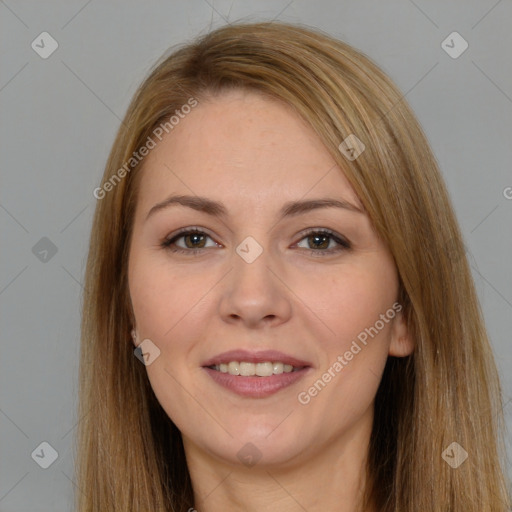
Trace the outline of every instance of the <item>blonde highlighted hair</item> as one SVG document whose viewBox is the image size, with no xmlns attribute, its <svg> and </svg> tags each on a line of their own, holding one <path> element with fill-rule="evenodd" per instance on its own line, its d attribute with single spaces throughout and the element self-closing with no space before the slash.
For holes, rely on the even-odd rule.
<svg viewBox="0 0 512 512">
<path fill-rule="evenodd" d="M 429 143 L 399 89 L 371 60 L 348 45 L 310 28 L 276 22 L 226 25 L 163 57 L 139 88 L 131 102 L 108 159 L 102 183 L 106 183 L 152 135 L 154 129 L 194 97 L 198 101 L 231 88 L 244 88 L 277 98 L 294 108 L 318 135 L 352 185 L 378 233 L 394 256 L 399 278 L 399 301 L 416 345 L 413 355 L 405 358 L 389 358 L 376 398 L 365 497 L 382 512 L 505 512 L 510 504 L 503 462 L 501 390 L 496 369 L 456 218 Z M 78 440 L 77 447 L 77 511 L 82 512 L 186 511 L 195 504 L 180 433 L 156 400 L 143 365 L 134 357 L 130 333 L 133 320 L 127 280 L 128 252 L 143 161 L 134 167 L 97 203 L 86 270 L 82 323 Z M 337 146 L 352 133 L 366 145 L 365 151 L 353 162 L 344 158 Z M 455 441 L 469 453 L 466 462 L 454 469 L 442 458 L 443 451 Z"/>
</svg>

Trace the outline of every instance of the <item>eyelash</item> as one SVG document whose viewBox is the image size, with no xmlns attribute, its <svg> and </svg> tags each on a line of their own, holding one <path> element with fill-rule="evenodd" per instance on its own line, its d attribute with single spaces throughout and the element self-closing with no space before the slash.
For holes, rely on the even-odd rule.
<svg viewBox="0 0 512 512">
<path fill-rule="evenodd" d="M 338 248 L 325 250 L 311 249 L 304 249 L 307 251 L 316 256 L 323 256 L 330 255 L 347 250 L 351 248 L 351 244 L 347 241 L 339 237 L 333 231 L 323 228 L 318 229 L 313 229 L 306 232 L 302 233 L 302 237 L 299 242 L 312 235 L 319 235 L 329 237 L 340 245 Z M 184 249 L 176 246 L 172 247 L 173 244 L 179 239 L 187 235 L 197 234 L 198 235 L 205 235 L 211 239 L 210 235 L 198 228 L 195 227 L 191 228 L 186 228 L 180 231 L 170 238 L 166 238 L 161 242 L 161 247 L 174 253 L 178 253 L 190 255 L 195 255 L 208 248 Z"/>
</svg>

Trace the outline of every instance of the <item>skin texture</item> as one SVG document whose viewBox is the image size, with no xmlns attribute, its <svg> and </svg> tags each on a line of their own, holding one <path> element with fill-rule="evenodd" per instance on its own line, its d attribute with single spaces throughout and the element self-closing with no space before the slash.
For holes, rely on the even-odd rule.
<svg viewBox="0 0 512 512">
<path fill-rule="evenodd" d="M 146 368 L 153 390 L 168 415 L 181 430 L 198 511 L 237 510 L 354 510 L 362 481 L 371 429 L 374 399 L 388 355 L 406 356 L 414 349 L 401 314 L 395 315 L 309 403 L 303 406 L 296 397 L 314 384 L 347 351 L 358 334 L 373 325 L 396 302 L 398 291 L 397 271 L 390 253 L 374 231 L 366 214 L 338 208 L 323 208 L 280 220 L 278 212 L 287 201 L 329 197 L 360 205 L 357 196 L 316 135 L 289 107 L 252 92 L 234 91 L 201 101 L 146 158 L 138 199 L 129 259 L 129 287 L 136 322 L 137 342 L 148 338 L 160 349 L 160 356 Z M 275 349 L 311 363 L 306 377 L 267 398 L 244 398 L 216 384 L 201 366 L 208 359 L 224 351 L 241 348 L 251 350 Z M 176 204 L 146 217 L 152 207 L 172 194 L 204 196 L 223 203 L 229 214 L 223 219 Z M 210 238 L 198 241 L 188 238 L 189 246 L 203 247 L 198 254 L 179 254 L 162 247 L 161 242 L 187 226 L 203 229 Z M 340 247 L 331 237 L 316 243 L 305 231 L 326 228 L 349 241 L 352 248 L 330 253 L 326 250 Z M 248 235 L 256 239 L 264 252 L 249 264 L 234 251 Z M 241 463 L 236 453 L 249 442 L 256 446 L 261 458 L 252 468 Z M 187 239 L 181 238 L 174 244 L 186 249 Z"/>
</svg>

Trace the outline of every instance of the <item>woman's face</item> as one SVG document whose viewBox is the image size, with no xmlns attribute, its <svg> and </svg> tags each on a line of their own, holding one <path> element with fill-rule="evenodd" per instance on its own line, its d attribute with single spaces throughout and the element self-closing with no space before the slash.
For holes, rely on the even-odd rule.
<svg viewBox="0 0 512 512">
<path fill-rule="evenodd" d="M 129 286 L 136 324 L 138 341 L 149 358 L 145 369 L 159 402 L 182 433 L 187 454 L 197 453 L 230 463 L 291 465 L 322 453 L 335 453 L 334 446 L 357 452 L 367 446 L 373 414 L 373 402 L 388 355 L 403 356 L 413 351 L 397 301 L 398 285 L 397 272 L 390 253 L 374 231 L 351 186 L 312 130 L 286 106 L 251 92 L 233 91 L 199 103 L 147 156 L 141 180 L 129 258 Z M 338 201 L 340 206 L 325 206 L 320 201 Z"/>
</svg>

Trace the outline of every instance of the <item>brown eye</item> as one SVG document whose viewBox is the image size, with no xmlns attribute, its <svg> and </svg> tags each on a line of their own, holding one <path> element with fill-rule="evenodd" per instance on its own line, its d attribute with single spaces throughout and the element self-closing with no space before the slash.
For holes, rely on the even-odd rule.
<svg viewBox="0 0 512 512">
<path fill-rule="evenodd" d="M 204 247 L 205 239 L 205 235 L 198 233 L 193 233 L 189 234 L 183 235 L 179 238 L 183 238 L 185 242 L 185 245 L 189 248 L 200 248 Z"/>
<path fill-rule="evenodd" d="M 196 229 L 191 230 L 185 230 L 178 233 L 172 237 L 163 241 L 161 246 L 173 252 L 190 253 L 194 254 L 210 247 L 212 247 L 212 245 L 208 246 L 206 244 L 208 239 L 212 240 L 210 236 L 206 233 Z M 218 246 L 215 242 L 213 242 L 213 247 Z M 182 240 L 184 242 L 177 243 Z"/>
<path fill-rule="evenodd" d="M 324 234 L 320 235 L 310 235 L 307 237 L 308 243 L 310 247 L 308 248 L 317 249 L 327 249 L 329 245 L 330 241 L 330 237 L 327 235 L 322 235 Z"/>
<path fill-rule="evenodd" d="M 350 249 L 350 243 L 329 230 L 315 230 L 305 234 L 297 246 L 319 255 L 330 254 Z M 301 241 L 306 239 L 307 247 L 302 247 L 300 245 Z"/>
</svg>

